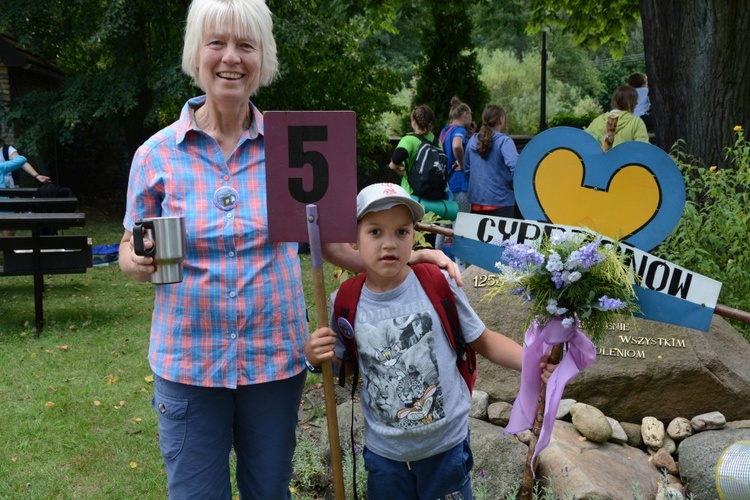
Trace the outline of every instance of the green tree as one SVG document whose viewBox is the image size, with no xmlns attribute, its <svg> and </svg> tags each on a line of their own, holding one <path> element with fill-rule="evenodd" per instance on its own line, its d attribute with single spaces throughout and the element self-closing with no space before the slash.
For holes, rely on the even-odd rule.
<svg viewBox="0 0 750 500">
<path fill-rule="evenodd" d="M 480 67 L 478 63 L 476 50 L 471 40 L 472 24 L 470 17 L 466 15 L 466 3 L 457 0 L 441 1 L 432 0 L 425 2 L 431 21 L 422 31 L 423 58 L 418 66 L 416 91 L 413 104 L 428 104 L 435 112 L 438 128 L 447 120 L 451 99 L 454 95 L 468 104 L 475 112 L 480 113 L 489 99 L 488 91 L 480 79 Z"/>
<path fill-rule="evenodd" d="M 25 151 L 58 160 L 63 174 L 56 180 L 72 187 L 79 193 L 124 189 L 130 161 L 137 147 L 156 130 L 175 120 L 186 99 L 201 92 L 180 69 L 184 22 L 190 0 L 92 0 L 36 2 L 32 0 L 18 0 L 3 8 L 0 31 L 15 34 L 23 47 L 48 59 L 55 60 L 66 76 L 64 84 L 55 91 L 30 93 L 22 99 L 14 100 L 6 118 L 14 122 Z M 351 17 L 334 7 L 338 1 L 288 0 L 268 2 L 275 15 L 275 29 L 282 73 L 273 86 L 262 90 L 255 100 L 262 110 L 353 109 L 358 117 L 358 153 L 363 169 L 369 158 L 387 148 L 385 133 L 370 126 L 381 113 L 390 109 L 389 95 L 396 91 L 400 76 L 389 70 L 371 52 L 361 50 L 371 36 L 390 24 L 394 13 L 382 6 Z"/>
<path fill-rule="evenodd" d="M 473 39 L 476 46 L 485 50 L 513 50 L 521 62 L 528 51 L 536 45 L 533 37 L 526 33 L 530 13 L 526 10 L 525 0 L 505 0 L 500 6 L 495 0 L 478 0 L 465 7 L 474 22 Z"/>
<path fill-rule="evenodd" d="M 732 127 L 737 124 L 747 126 L 750 116 L 750 60 L 740 54 L 750 25 L 750 11 L 743 2 L 732 0 L 718 0 L 711 2 L 700 0 L 614 0 L 604 3 L 594 0 L 530 0 L 532 29 L 541 29 L 553 24 L 561 25 L 584 47 L 610 46 L 614 56 L 622 56 L 629 29 L 641 18 L 643 27 L 643 40 L 657 145 L 668 151 L 678 139 L 683 139 L 692 153 L 710 164 L 719 163 L 723 155 L 723 149 L 732 143 Z"/>
<path fill-rule="evenodd" d="M 18 0 L 5 6 L 0 28 L 17 36 L 21 45 L 47 59 L 55 61 L 66 76 L 63 86 L 53 91 L 31 93 L 12 103 L 8 118 L 13 120 L 25 151 L 48 158 L 56 158 L 61 167 L 55 170 L 61 174 L 56 180 L 84 192 L 102 189 L 122 188 L 130 159 L 137 146 L 179 109 L 183 95 L 190 90 L 189 80 L 182 77 L 179 69 L 183 21 L 188 2 L 184 0 L 162 0 L 157 8 L 148 0 L 130 0 L 126 2 L 102 2 L 87 0 L 72 3 L 59 0 L 42 3 Z"/>
</svg>

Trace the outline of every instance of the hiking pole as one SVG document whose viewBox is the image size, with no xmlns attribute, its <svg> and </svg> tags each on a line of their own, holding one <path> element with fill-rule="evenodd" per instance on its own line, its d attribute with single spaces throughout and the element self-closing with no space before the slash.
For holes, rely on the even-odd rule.
<svg viewBox="0 0 750 500">
<path fill-rule="evenodd" d="M 345 493 L 343 475 L 342 458 L 339 435 L 336 408 L 335 387 L 333 377 L 333 369 L 331 363 L 323 362 L 322 367 L 322 373 L 330 451 L 334 482 L 334 499 L 339 500 L 345 500 Z M 309 203 L 306 207 L 308 238 L 313 272 L 317 322 L 317 327 L 321 328 L 329 325 L 326 293 L 323 269 L 321 242 L 318 221 L 317 206 Z"/>
<path fill-rule="evenodd" d="M 714 309 L 714 314 L 727 318 L 740 321 L 747 323 L 750 323 L 750 312 L 748 312 L 733 308 L 717 303 Z M 420 231 L 425 231 L 443 235 L 443 236 L 454 237 L 454 230 L 451 228 L 441 226 L 434 224 L 425 224 L 417 221 L 415 228 Z"/>
</svg>

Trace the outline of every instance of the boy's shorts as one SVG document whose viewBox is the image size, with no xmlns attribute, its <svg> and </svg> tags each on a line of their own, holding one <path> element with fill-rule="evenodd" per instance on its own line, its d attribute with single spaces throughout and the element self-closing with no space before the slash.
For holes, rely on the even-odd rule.
<svg viewBox="0 0 750 500">
<path fill-rule="evenodd" d="M 372 452 L 365 447 L 363 454 L 368 475 L 367 486 L 367 496 L 369 500 L 405 500 L 410 499 L 439 500 L 472 500 L 470 474 L 473 464 L 473 457 L 470 446 L 469 432 L 463 442 L 451 449 L 437 455 L 413 462 L 402 462 L 388 459 Z"/>
</svg>

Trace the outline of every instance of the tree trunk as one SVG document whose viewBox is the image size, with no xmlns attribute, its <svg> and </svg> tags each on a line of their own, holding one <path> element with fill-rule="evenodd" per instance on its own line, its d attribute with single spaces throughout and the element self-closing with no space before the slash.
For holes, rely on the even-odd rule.
<svg viewBox="0 0 750 500">
<path fill-rule="evenodd" d="M 740 125 L 747 129 L 750 121 L 750 60 L 744 52 L 747 34 L 750 29 L 750 10 L 744 0 L 639 0 L 642 18 L 646 64 L 657 145 L 668 152 L 677 139 L 683 139 L 687 151 L 702 159 L 706 165 L 721 165 L 724 149 L 734 143 L 733 126 Z"/>
</svg>

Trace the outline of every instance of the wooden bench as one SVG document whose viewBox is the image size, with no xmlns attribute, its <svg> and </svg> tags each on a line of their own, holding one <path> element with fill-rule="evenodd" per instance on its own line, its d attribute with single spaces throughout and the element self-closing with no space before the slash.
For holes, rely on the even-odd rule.
<svg viewBox="0 0 750 500">
<path fill-rule="evenodd" d="M 23 197 L 25 198 L 36 197 L 38 193 L 38 188 L 0 188 L 0 197 Z"/>
<path fill-rule="evenodd" d="M 69 198 L 4 198 L 0 199 L 0 212 L 75 212 L 78 200 L 74 197 Z"/>
<path fill-rule="evenodd" d="M 72 212 L 9 213 L 10 207 L 21 207 L 24 212 L 31 208 L 46 210 L 57 209 L 69 209 L 77 199 L 57 198 L 0 199 L 0 230 L 31 230 L 31 236 L 5 236 L 0 233 L 0 249 L 3 253 L 3 264 L 0 268 L 0 276 L 33 275 L 34 281 L 35 316 L 36 335 L 39 336 L 43 327 L 43 274 L 62 274 L 85 273 L 87 269 L 93 266 L 92 246 L 90 240 L 86 236 L 42 235 L 43 229 L 48 228 L 59 230 L 85 226 L 85 214 Z M 29 203 L 17 205 L 21 200 Z"/>
</svg>

